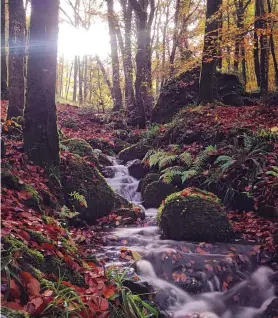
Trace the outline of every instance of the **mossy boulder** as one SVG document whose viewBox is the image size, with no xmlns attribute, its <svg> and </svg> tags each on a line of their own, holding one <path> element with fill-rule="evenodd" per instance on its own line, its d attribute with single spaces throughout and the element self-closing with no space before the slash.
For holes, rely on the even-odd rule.
<svg viewBox="0 0 278 318">
<path fill-rule="evenodd" d="M 107 139 L 101 138 L 90 138 L 86 140 L 91 146 L 94 149 L 98 149 L 102 151 L 104 153 L 109 155 L 113 155 L 114 153 L 114 143 L 106 140 Z"/>
<path fill-rule="evenodd" d="M 229 241 L 234 237 L 234 233 L 221 203 L 217 196 L 211 193 L 195 188 L 186 188 L 185 190 L 173 194 L 167 197 L 164 203 L 160 206 L 158 214 L 158 223 L 161 230 L 163 238 L 177 240 L 201 241 L 214 242 Z"/>
<path fill-rule="evenodd" d="M 98 170 L 94 165 L 87 162 L 78 155 L 70 155 L 65 159 L 63 159 L 60 165 L 61 181 L 64 191 L 65 198 L 68 205 L 74 205 L 76 211 L 80 213 L 80 217 L 90 223 L 92 223 L 97 219 L 108 214 L 113 209 L 115 201 L 115 195 L 114 193 Z M 70 194 L 76 192 L 84 197 L 87 203 L 87 207 L 71 197 Z"/>
<path fill-rule="evenodd" d="M 138 142 L 137 144 L 133 145 L 122 150 L 119 154 L 119 159 L 125 161 L 123 162 L 127 162 L 136 159 L 143 159 L 145 155 L 151 148 L 150 146 L 143 142 Z"/>
<path fill-rule="evenodd" d="M 167 82 L 161 90 L 161 93 L 156 104 L 151 112 L 151 122 L 165 123 L 171 120 L 171 119 L 180 109 L 189 105 L 196 104 L 198 103 L 199 95 L 199 86 L 200 66 L 191 70 L 185 72 Z M 215 99 L 219 100 L 219 101 L 228 105 L 239 106 L 244 104 L 242 97 L 243 95 L 244 89 L 237 76 L 235 75 L 217 72 L 216 77 L 215 86 L 216 90 Z"/>
<path fill-rule="evenodd" d="M 26 318 L 30 317 L 29 314 L 25 313 L 21 311 L 17 311 L 6 307 L 4 306 L 2 306 L 1 309 L 1 317 L 14 318 Z"/>
<path fill-rule="evenodd" d="M 144 192 L 146 187 L 151 183 L 159 180 L 160 176 L 158 173 L 149 173 L 142 179 L 141 179 L 138 185 L 138 191 L 142 192 L 140 193 L 143 194 Z"/>
<path fill-rule="evenodd" d="M 132 145 L 126 141 L 124 141 L 118 138 L 114 138 L 114 152 L 117 154 L 124 149 L 130 146 Z"/>
<path fill-rule="evenodd" d="M 60 144 L 67 148 L 69 152 L 76 154 L 82 157 L 86 157 L 86 159 L 93 163 L 97 166 L 99 166 L 99 162 L 97 156 L 93 151 L 93 149 L 90 144 L 83 139 L 77 138 L 71 138 L 73 139 L 63 140 Z"/>
<path fill-rule="evenodd" d="M 128 170 L 130 175 L 135 178 L 138 179 L 139 179 L 143 178 L 146 173 L 146 170 L 140 159 L 135 159 L 127 163 Z"/>
<path fill-rule="evenodd" d="M 22 188 L 22 184 L 20 184 L 19 179 L 18 177 L 14 175 L 11 171 L 6 170 L 2 170 L 1 173 L 1 183 L 2 187 L 3 187 L 11 189 L 18 190 Z"/>
<path fill-rule="evenodd" d="M 164 199 L 169 195 L 177 191 L 177 190 L 173 185 L 164 183 L 161 181 L 154 181 L 149 184 L 146 187 L 142 195 L 143 203 L 143 205 L 147 208 L 158 208 L 161 204 Z"/>
</svg>

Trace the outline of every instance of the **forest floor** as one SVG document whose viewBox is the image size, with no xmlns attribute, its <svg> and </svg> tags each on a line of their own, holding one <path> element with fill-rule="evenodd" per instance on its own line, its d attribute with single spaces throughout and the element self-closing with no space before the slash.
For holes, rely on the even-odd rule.
<svg viewBox="0 0 278 318">
<path fill-rule="evenodd" d="M 119 305 L 119 291 L 114 283 L 106 274 L 103 266 L 90 256 L 95 248 L 104 244 L 103 238 L 99 235 L 100 225 L 105 225 L 105 219 L 111 227 L 117 220 L 112 216 L 101 220 L 98 225 L 79 228 L 65 226 L 69 218 L 56 209 L 58 200 L 50 189 L 48 176 L 44 170 L 30 162 L 24 153 L 21 129 L 9 121 L 5 121 L 7 104 L 3 102 L 2 107 L 2 127 L 5 150 L 2 160 L 2 166 L 12 174 L 2 176 L 9 185 L 2 188 L 2 224 L 1 239 L 9 248 L 2 250 L 2 306 L 21 311 L 33 315 L 45 315 L 65 309 L 65 302 L 71 298 L 75 298 L 71 304 L 81 317 L 86 317 L 88 308 L 100 317 L 109 317 L 110 304 Z M 220 106 L 189 110 L 188 115 L 191 119 L 191 129 L 198 131 L 210 130 L 216 123 L 224 132 L 236 127 L 248 127 L 252 130 L 260 128 L 274 132 L 278 130 L 278 108 L 264 109 L 259 106 L 249 107 L 238 107 Z M 57 107 L 58 123 L 64 138 L 98 138 L 109 143 L 112 149 L 115 144 L 115 132 L 124 120 L 120 115 L 109 122 L 109 115 L 98 116 L 89 111 L 72 106 L 59 104 Z M 250 240 L 259 244 L 261 249 L 274 254 L 278 244 L 276 241 L 278 225 L 277 221 L 259 216 L 254 210 L 244 213 L 237 211 L 229 211 L 228 215 L 236 232 L 240 233 L 245 240 Z M 193 153 L 201 146 L 195 141 L 190 144 L 180 144 L 181 148 Z M 129 132 L 138 139 L 143 138 L 148 131 L 129 128 Z M 276 141 L 272 157 L 268 160 L 277 166 L 278 144 Z M 73 290 L 71 297 L 60 291 L 63 285 Z M 164 134 L 167 125 L 159 125 L 158 138 Z M 67 275 L 60 277 L 60 269 L 65 269 Z M 261 263 L 268 263 L 267 253 Z M 58 270 L 53 267 L 54 260 L 58 265 Z M 79 280 L 86 282 L 82 287 Z M 269 184 L 275 182 L 270 177 Z M 83 301 L 87 307 L 82 307 Z M 69 276 L 75 276 L 75 280 Z"/>
</svg>

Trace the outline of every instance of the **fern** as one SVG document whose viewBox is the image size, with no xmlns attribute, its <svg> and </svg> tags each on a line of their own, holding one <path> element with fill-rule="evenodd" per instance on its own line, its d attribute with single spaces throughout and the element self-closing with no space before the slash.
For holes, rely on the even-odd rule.
<svg viewBox="0 0 278 318">
<path fill-rule="evenodd" d="M 79 193 L 76 191 L 73 192 L 69 194 L 74 199 L 79 202 L 79 203 L 81 206 L 85 206 L 86 208 L 88 207 L 87 202 L 84 196 Z"/>
<path fill-rule="evenodd" d="M 172 165 L 176 161 L 179 156 L 175 155 L 169 155 L 165 156 L 162 156 L 158 163 L 159 169 L 160 170 L 167 167 Z"/>
<path fill-rule="evenodd" d="M 209 145 L 211 146 L 207 146 L 196 158 L 192 166 L 192 170 L 195 170 L 197 174 L 201 173 L 205 168 L 206 165 L 212 154 L 213 153 L 217 151 L 217 150 L 216 146 L 215 146 Z"/>
<path fill-rule="evenodd" d="M 181 154 L 180 153 L 179 158 L 180 160 L 182 164 L 183 164 L 187 167 L 189 167 L 192 163 L 192 157 L 190 153 L 186 152 L 185 152 Z"/>
<path fill-rule="evenodd" d="M 183 172 L 181 177 L 182 183 L 183 183 L 189 179 L 197 175 L 199 173 L 196 170 L 192 169 L 190 170 L 186 170 L 188 171 Z"/>
<path fill-rule="evenodd" d="M 268 170 L 266 173 L 266 175 L 271 175 L 277 178 L 278 178 L 278 166 L 271 166 L 272 170 Z"/>
<path fill-rule="evenodd" d="M 172 183 L 175 178 L 177 177 L 181 177 L 182 173 L 184 172 L 185 168 L 181 166 L 172 166 L 174 167 L 169 167 L 163 170 L 160 178 L 164 183 L 168 184 Z"/>
</svg>

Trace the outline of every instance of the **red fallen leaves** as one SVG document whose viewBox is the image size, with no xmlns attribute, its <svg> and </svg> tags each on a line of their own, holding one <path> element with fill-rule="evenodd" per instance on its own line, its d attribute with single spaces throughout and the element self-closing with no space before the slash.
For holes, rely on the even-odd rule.
<svg viewBox="0 0 278 318">
<path fill-rule="evenodd" d="M 239 232 L 243 234 L 243 238 L 247 240 L 253 240 L 261 244 L 265 248 L 271 252 L 275 252 L 275 246 L 274 242 L 273 237 L 278 231 L 278 222 L 264 218 L 260 217 L 254 212 L 250 211 L 250 212 L 243 213 L 229 212 L 228 217 L 232 223 L 234 229 Z"/>
</svg>

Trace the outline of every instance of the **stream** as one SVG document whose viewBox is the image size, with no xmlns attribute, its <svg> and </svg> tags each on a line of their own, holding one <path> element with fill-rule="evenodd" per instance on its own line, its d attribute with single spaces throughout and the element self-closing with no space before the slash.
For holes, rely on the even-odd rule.
<svg viewBox="0 0 278 318">
<path fill-rule="evenodd" d="M 153 287 L 155 291 L 155 300 L 167 317 L 184 318 L 188 317 L 201 318 L 255 318 L 260 317 L 267 307 L 275 297 L 275 286 L 273 278 L 277 277 L 277 272 L 275 273 L 268 267 L 259 265 L 259 247 L 251 243 L 223 243 L 211 244 L 203 242 L 182 242 L 160 239 L 159 231 L 155 221 L 157 209 L 144 209 L 141 203 L 141 194 L 137 190 L 139 181 L 130 175 L 126 166 L 119 164 L 117 160 L 113 158 L 113 165 L 114 177 L 106 179 L 109 185 L 119 194 L 128 200 L 140 206 L 145 212 L 146 217 L 141 227 L 125 227 L 108 230 L 105 234 L 107 243 L 99 257 L 105 257 L 108 266 L 113 265 L 128 267 L 129 263 L 119 260 L 123 248 L 139 253 L 142 258 L 136 262 L 135 269 L 136 273 Z"/>
</svg>

